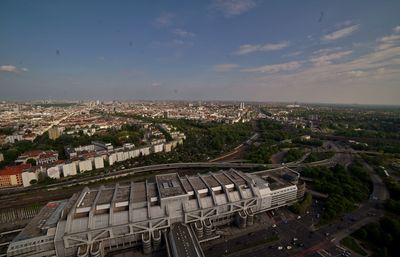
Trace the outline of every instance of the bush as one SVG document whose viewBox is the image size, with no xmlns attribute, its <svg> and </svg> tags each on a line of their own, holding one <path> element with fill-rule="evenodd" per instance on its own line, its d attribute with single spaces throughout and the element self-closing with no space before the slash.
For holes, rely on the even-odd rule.
<svg viewBox="0 0 400 257">
<path fill-rule="evenodd" d="M 398 215 L 400 215 L 400 200 L 389 199 L 385 202 L 385 206 L 384 204 L 386 210 L 394 213 Z"/>
<path fill-rule="evenodd" d="M 285 155 L 283 159 L 284 162 L 291 162 L 295 161 L 299 159 L 303 156 L 304 152 L 298 149 L 290 149 Z"/>
<path fill-rule="evenodd" d="M 312 196 L 310 193 L 306 193 L 304 199 L 300 202 L 296 203 L 289 207 L 289 209 L 293 212 L 297 214 L 302 214 L 306 213 L 307 210 L 309 210 L 312 204 Z"/>
</svg>

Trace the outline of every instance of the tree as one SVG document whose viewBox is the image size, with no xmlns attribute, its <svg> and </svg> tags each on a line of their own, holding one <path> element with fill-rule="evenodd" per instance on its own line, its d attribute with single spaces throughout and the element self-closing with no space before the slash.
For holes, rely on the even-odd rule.
<svg viewBox="0 0 400 257">
<path fill-rule="evenodd" d="M 27 163 L 33 165 L 31 166 L 36 166 L 37 163 L 35 159 L 30 158 L 30 159 L 27 160 Z"/>
</svg>

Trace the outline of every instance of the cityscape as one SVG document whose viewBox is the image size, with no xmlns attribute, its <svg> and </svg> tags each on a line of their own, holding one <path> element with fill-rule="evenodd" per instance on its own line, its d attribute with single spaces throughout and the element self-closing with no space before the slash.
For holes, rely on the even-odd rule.
<svg viewBox="0 0 400 257">
<path fill-rule="evenodd" d="M 247 0 L 174 1 L 168 2 L 124 1 L 120 3 L 40 0 L 32 2 L 6 0 L 0 3 L 0 37 L 5 39 L 0 54 L 0 257 L 239 257 L 284 256 L 307 257 L 351 256 L 390 257 L 399 256 L 400 226 L 400 20 L 396 10 L 400 10 L 400 3 L 368 1 L 331 2 L 307 1 L 303 3 Z"/>
</svg>

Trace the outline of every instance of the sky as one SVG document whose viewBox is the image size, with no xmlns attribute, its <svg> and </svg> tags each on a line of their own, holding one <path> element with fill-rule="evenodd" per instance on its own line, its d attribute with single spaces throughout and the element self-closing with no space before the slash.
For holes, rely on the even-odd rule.
<svg viewBox="0 0 400 257">
<path fill-rule="evenodd" d="M 400 0 L 332 0 L 296 1 L 288 0 L 270 1 L 266 0 L 140 1 L 113 1 L 1 0 L 0 5 L 0 100 L 170 100 L 219 100 L 369 104 L 400 104 Z"/>
</svg>

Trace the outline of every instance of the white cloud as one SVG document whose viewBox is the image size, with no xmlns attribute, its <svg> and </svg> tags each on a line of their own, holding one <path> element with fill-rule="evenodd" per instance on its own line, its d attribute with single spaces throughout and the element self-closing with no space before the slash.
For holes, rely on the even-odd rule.
<svg viewBox="0 0 400 257">
<path fill-rule="evenodd" d="M 296 52 L 287 53 L 289 54 L 285 54 L 281 57 L 293 57 L 301 55 L 303 52 L 301 51 L 294 51 Z"/>
<path fill-rule="evenodd" d="M 162 85 L 162 83 L 160 82 L 155 82 L 151 84 L 153 87 L 158 87 Z"/>
<path fill-rule="evenodd" d="M 246 12 L 252 9 L 256 6 L 256 4 L 254 0 L 214 0 L 212 4 L 211 3 L 211 7 L 223 13 L 225 17 L 229 18 Z"/>
<path fill-rule="evenodd" d="M 23 71 L 26 72 L 30 71 L 29 70 L 29 69 L 24 67 L 20 69 Z"/>
<path fill-rule="evenodd" d="M 378 51 L 388 49 L 394 46 L 394 44 L 390 43 L 382 43 L 384 44 L 379 44 L 375 49 Z"/>
<path fill-rule="evenodd" d="M 217 72 L 228 72 L 233 70 L 239 67 L 239 65 L 231 63 L 228 63 L 224 64 L 218 64 L 213 66 L 213 70 Z"/>
<path fill-rule="evenodd" d="M 288 71 L 297 69 L 301 67 L 301 63 L 297 61 L 292 61 L 292 62 L 277 64 L 266 65 L 258 67 L 252 68 L 242 69 L 241 71 L 248 72 L 252 72 L 271 73 L 276 73 L 282 71 Z"/>
<path fill-rule="evenodd" d="M 333 47 L 331 48 L 325 48 L 317 50 L 312 53 L 315 55 L 326 54 L 336 51 L 341 50 L 341 47 Z"/>
<path fill-rule="evenodd" d="M 388 35 L 390 36 L 385 36 L 377 40 L 380 42 L 386 43 L 393 42 L 399 40 L 400 40 L 400 35 Z"/>
<path fill-rule="evenodd" d="M 400 35 L 392 34 L 393 35 L 386 36 L 379 38 L 376 40 L 379 44 L 376 48 L 377 51 L 382 50 L 383 50 L 394 47 L 395 45 L 400 43 Z"/>
<path fill-rule="evenodd" d="M 360 26 L 358 24 L 356 25 L 349 26 L 342 28 L 341 28 L 331 33 L 324 35 L 321 39 L 325 41 L 333 41 L 350 35 L 354 32 L 358 30 Z"/>
<path fill-rule="evenodd" d="M 353 70 L 346 73 L 349 75 L 357 78 L 365 76 L 369 73 L 367 71 L 359 70 Z"/>
<path fill-rule="evenodd" d="M 370 78 L 375 79 L 386 79 L 388 80 L 394 77 L 396 82 L 400 77 L 400 46 L 378 51 L 373 51 L 365 55 L 356 58 L 348 62 L 327 65 L 311 66 L 300 71 L 288 74 L 271 74 L 258 79 L 266 83 L 276 83 L 276 86 L 292 84 L 301 85 L 305 87 L 311 86 L 318 87 L 321 85 L 331 86 L 340 85 L 346 85 L 347 79 L 366 79 Z M 372 83 L 370 81 L 366 80 L 368 83 Z"/>
<path fill-rule="evenodd" d="M 394 26 L 393 31 L 396 33 L 400 33 L 400 25 L 395 27 Z"/>
<path fill-rule="evenodd" d="M 166 12 L 164 12 L 153 21 L 153 25 L 158 28 L 162 28 L 171 26 L 173 24 L 173 20 L 175 16 L 174 14 Z"/>
<path fill-rule="evenodd" d="M 184 38 L 192 38 L 196 35 L 194 33 L 190 32 L 187 31 L 182 29 L 177 28 L 173 30 L 173 33 L 177 36 Z"/>
<path fill-rule="evenodd" d="M 251 45 L 249 44 L 241 45 L 238 50 L 233 53 L 235 55 L 243 55 L 255 52 L 261 51 L 265 52 L 269 51 L 273 51 L 280 50 L 289 46 L 289 42 L 287 41 L 282 41 L 284 42 L 274 43 L 270 43 L 262 45 L 263 44 Z"/>
<path fill-rule="evenodd" d="M 302 68 L 289 73 L 274 73 L 259 75 L 255 75 L 248 77 L 237 83 L 231 90 L 236 95 L 262 101 L 277 99 L 284 101 L 334 102 L 349 103 L 380 103 L 384 102 L 394 104 L 398 102 L 398 96 L 400 92 L 398 85 L 398 81 L 400 81 L 400 47 L 395 47 L 379 51 L 372 51 L 366 54 L 345 62 L 333 63 L 329 65 L 315 66 L 307 66 L 301 61 Z M 246 85 L 245 89 L 241 85 Z"/>
<path fill-rule="evenodd" d="M 336 60 L 341 59 L 341 58 L 351 54 L 353 52 L 351 51 L 340 51 L 342 52 L 326 53 L 326 52 L 321 55 L 311 57 L 310 60 L 314 65 L 324 65 L 331 64 L 333 60 Z"/>
<path fill-rule="evenodd" d="M 14 72 L 14 73 L 18 72 L 18 71 L 17 67 L 16 67 L 12 65 L 3 65 L 1 66 L 0 67 L 0 71 L 7 72 Z"/>
</svg>

